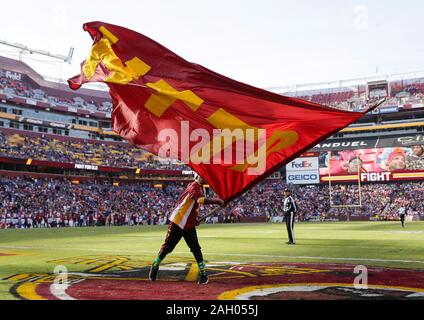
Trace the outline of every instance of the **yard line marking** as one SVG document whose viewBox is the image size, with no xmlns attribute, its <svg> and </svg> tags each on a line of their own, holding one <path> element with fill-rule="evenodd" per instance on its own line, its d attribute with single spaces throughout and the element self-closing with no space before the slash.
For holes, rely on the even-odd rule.
<svg viewBox="0 0 424 320">
<path fill-rule="evenodd" d="M 226 253 L 209 252 L 208 251 L 208 255 L 234 256 L 243 257 L 252 257 L 273 258 L 296 259 L 324 260 L 347 261 L 358 261 L 381 262 L 415 263 L 420 264 L 424 264 L 424 260 L 400 260 L 392 259 L 370 258 L 360 258 L 348 257 L 344 258 L 340 257 L 306 256 L 273 255 L 255 254 Z M 56 250 L 81 251 L 97 252 L 100 251 L 110 252 L 127 253 L 143 253 L 147 254 L 156 255 L 157 251 L 139 250 L 131 250 L 119 249 L 115 250 L 111 249 L 101 249 L 103 248 L 96 249 L 88 248 L 66 247 L 57 247 L 55 248 L 39 246 L 0 246 L 0 248 L 17 249 L 25 249 L 30 250 L 34 249 L 49 250 L 58 249 Z M 188 252 L 174 251 L 173 254 L 180 254 L 185 255 L 189 254 Z"/>
</svg>

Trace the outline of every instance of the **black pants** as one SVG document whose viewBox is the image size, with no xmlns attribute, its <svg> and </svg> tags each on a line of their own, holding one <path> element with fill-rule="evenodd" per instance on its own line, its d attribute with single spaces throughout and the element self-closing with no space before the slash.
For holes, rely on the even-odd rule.
<svg viewBox="0 0 424 320">
<path fill-rule="evenodd" d="M 203 261 L 203 257 L 199 243 L 197 235 L 196 228 L 193 228 L 188 230 L 184 230 L 174 223 L 170 222 L 168 230 L 164 244 L 163 244 L 159 253 L 159 257 L 162 261 L 166 256 L 167 254 L 171 253 L 182 238 L 183 238 L 193 254 L 195 258 L 197 263 L 201 262 Z"/>
<path fill-rule="evenodd" d="M 289 241 L 290 242 L 294 243 L 295 242 L 294 233 L 294 223 L 295 219 L 294 214 L 293 212 L 288 212 L 286 213 L 285 214 L 285 218 L 288 235 Z"/>
<path fill-rule="evenodd" d="M 400 218 L 402 226 L 403 228 L 405 220 L 405 216 L 406 215 L 402 214 L 401 213 Z"/>
</svg>

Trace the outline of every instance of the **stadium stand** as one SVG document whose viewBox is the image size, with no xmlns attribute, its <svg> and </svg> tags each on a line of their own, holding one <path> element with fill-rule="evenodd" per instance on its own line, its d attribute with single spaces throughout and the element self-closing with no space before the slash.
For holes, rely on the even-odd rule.
<svg viewBox="0 0 424 320">
<path fill-rule="evenodd" d="M 110 118 L 112 105 L 107 93 L 102 91 L 82 89 L 80 96 L 69 89 L 65 84 L 53 83 L 47 81 L 28 66 L 22 62 L 0 56 L 0 94 L 32 99 L 50 104 L 85 109 L 93 112 L 98 111 L 104 112 Z M 281 92 L 285 95 L 296 97 L 303 99 L 337 108 L 357 111 L 363 106 L 366 99 L 366 89 L 365 85 L 354 85 L 356 86 L 330 88 L 289 92 Z M 409 108 L 420 104 L 424 104 L 424 78 L 416 78 L 389 82 L 389 88 L 390 96 L 387 102 L 381 106 L 381 110 L 388 107 L 398 106 L 401 108 Z M 359 99 L 363 103 L 357 104 Z"/>
<path fill-rule="evenodd" d="M 82 89 L 76 93 L 68 88 L 66 84 L 47 81 L 25 63 L 0 56 L 0 228 L 68 227 L 106 225 L 166 224 L 169 211 L 187 182 L 187 177 L 176 176 L 168 170 L 191 171 L 188 167 L 180 163 L 162 162 L 156 157 L 122 140 L 111 131 L 111 102 L 107 92 L 98 90 Z M 401 183 L 369 183 L 362 186 L 362 208 L 335 208 L 334 205 L 355 205 L 358 200 L 358 187 L 349 183 L 334 191 L 333 206 L 330 202 L 328 184 L 301 186 L 295 187 L 295 195 L 300 205 L 299 220 L 307 221 L 368 220 L 396 220 L 399 206 L 405 205 L 413 217 L 424 219 L 424 182 L 418 180 Z M 389 98 L 379 109 L 365 116 L 356 123 L 337 134 L 334 138 L 366 138 L 372 135 L 422 133 L 424 121 L 424 78 L 410 78 L 389 81 Z M 229 204 L 215 216 L 208 218 L 206 222 L 266 221 L 281 222 L 282 192 L 286 186 L 282 181 L 283 169 L 280 178 L 264 181 L 250 191 Z M 279 91 L 285 95 L 300 98 L 343 110 L 358 111 L 362 109 L 367 99 L 367 88 L 365 84 L 345 85 L 341 83 L 335 86 L 328 85 L 318 89 Z M 157 173 L 147 176 L 146 180 L 136 181 L 133 174 L 92 173 L 84 170 L 64 171 L 65 164 L 78 164 L 131 169 L 133 173 L 140 169 L 155 169 Z M 32 160 L 50 162 L 44 166 L 31 166 Z M 76 174 L 77 179 L 70 178 Z"/>
<path fill-rule="evenodd" d="M 179 166 L 175 164 L 170 165 L 159 161 L 158 158 L 149 153 L 125 143 L 116 143 L 100 141 L 84 141 L 80 139 L 74 139 L 67 137 L 54 136 L 45 134 L 34 133 L 30 134 L 23 131 L 0 129 L 0 156 L 4 157 L 25 159 L 30 158 L 55 162 L 67 163 L 88 163 L 94 165 L 127 168 L 152 168 L 171 169 L 187 168 L 184 166 Z"/>
<path fill-rule="evenodd" d="M 52 227 L 102 225 L 106 223 L 113 225 L 135 224 L 162 224 L 166 222 L 165 214 L 174 203 L 175 192 L 178 186 L 170 186 L 162 190 L 142 185 L 133 185 L 118 187 L 99 184 L 74 184 L 70 181 L 58 179 L 6 178 L 0 178 L 1 224 L 3 228 L 18 227 Z"/>
<path fill-rule="evenodd" d="M 319 89 L 302 91 L 288 92 L 281 92 L 285 95 L 295 97 L 306 100 L 336 108 L 351 111 L 359 111 L 363 109 L 367 98 L 365 85 L 357 85 L 355 86 Z M 405 109 L 416 108 L 424 108 L 424 78 L 416 78 L 389 82 L 389 95 L 386 102 L 378 108 L 383 112 L 390 108 L 396 107 L 397 111 Z"/>
<path fill-rule="evenodd" d="M 57 83 L 46 81 L 44 78 L 23 62 L 0 56 L 0 94 L 13 97 L 29 98 L 37 101 L 55 105 L 60 105 L 70 107 L 74 107 L 92 111 L 92 112 L 99 111 L 110 114 L 112 105 L 107 92 L 83 89 L 82 94 L 78 95 L 72 91 L 64 84 Z"/>
<path fill-rule="evenodd" d="M 145 184 L 130 184 L 119 186 L 114 186 L 107 183 L 77 183 L 64 179 L 41 179 L 0 177 L 0 228 L 82 227 L 87 226 L 118 225 L 156 225 L 166 224 L 168 215 L 179 195 L 184 189 L 184 183 L 169 183 L 160 188 Z M 337 221 L 346 220 L 349 214 L 349 220 L 393 220 L 397 218 L 397 210 L 400 204 L 406 205 L 409 215 L 418 217 L 424 213 L 424 183 L 385 184 L 367 184 L 362 191 L 364 204 L 363 208 L 330 208 L 328 186 L 304 186 L 297 189 L 294 194 L 300 206 L 298 220 L 303 221 Z M 250 217 L 264 217 L 264 221 L 280 222 L 282 216 L 281 199 L 278 195 L 282 193 L 286 185 L 279 182 L 265 181 L 230 204 L 214 217 L 209 218 L 207 222 L 234 222 L 246 220 Z M 357 201 L 357 191 L 355 186 L 346 186 L 345 190 L 338 201 L 351 202 Z"/>
</svg>

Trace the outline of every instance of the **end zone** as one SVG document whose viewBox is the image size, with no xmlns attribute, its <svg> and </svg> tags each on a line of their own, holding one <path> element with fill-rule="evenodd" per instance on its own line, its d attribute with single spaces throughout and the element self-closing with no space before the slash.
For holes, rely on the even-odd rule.
<svg viewBox="0 0 424 320">
<path fill-rule="evenodd" d="M 2 279 L 16 282 L 9 291 L 15 296 L 21 299 L 36 300 L 208 300 L 306 300 L 377 299 L 389 299 L 424 300 L 424 270 L 396 269 L 377 267 L 368 267 L 368 288 L 355 288 L 354 283 L 355 278 L 354 265 L 344 264 L 300 263 L 255 263 L 209 262 L 207 267 L 211 282 L 206 286 L 199 286 L 196 282 L 194 262 L 183 262 L 163 264 L 159 273 L 158 282 L 148 282 L 149 262 L 121 256 L 84 256 L 48 262 L 64 265 L 68 268 L 65 286 L 59 290 L 53 284 L 58 276 L 54 274 L 18 274 Z M 86 266 L 86 272 L 71 272 L 72 267 L 77 264 Z"/>
</svg>

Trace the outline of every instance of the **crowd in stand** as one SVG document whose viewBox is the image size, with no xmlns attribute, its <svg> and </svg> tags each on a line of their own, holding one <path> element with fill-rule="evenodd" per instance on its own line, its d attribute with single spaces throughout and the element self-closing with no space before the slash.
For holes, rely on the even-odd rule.
<svg viewBox="0 0 424 320">
<path fill-rule="evenodd" d="M 382 215 L 383 219 L 389 218 L 384 214 L 387 205 L 389 204 L 394 194 L 394 185 L 387 184 L 377 185 L 369 184 L 361 187 L 361 198 L 358 186 L 340 186 L 332 188 L 331 193 L 331 208 L 327 211 L 326 215 L 334 218 L 348 214 L 351 219 L 363 216 L 378 218 L 378 215 Z M 325 192 L 330 198 L 330 192 L 327 186 Z"/>
<path fill-rule="evenodd" d="M 0 70 L 0 93 L 11 96 L 15 96 L 53 104 L 79 108 L 94 111 L 100 111 L 108 113 L 112 112 L 112 104 L 110 101 L 106 101 L 99 103 L 92 100 L 87 102 L 83 98 L 76 96 L 72 99 L 68 98 L 48 95 L 41 89 L 32 87 L 28 82 L 16 79 L 12 79 L 6 76 L 6 72 Z"/>
<path fill-rule="evenodd" d="M 161 224 L 166 223 L 166 215 L 184 186 L 172 185 L 162 189 L 158 189 L 142 185 L 135 185 L 115 187 L 108 184 L 74 184 L 67 180 L 52 179 L 8 178 L 2 177 L 0 181 L 0 227 L 18 228 L 35 227 L 67 227 L 104 225 Z"/>
<path fill-rule="evenodd" d="M 30 84 L 24 81 L 20 80 L 11 79 L 6 76 L 6 73 L 0 70 L 0 93 L 33 99 L 35 100 L 95 111 L 101 111 L 109 113 L 112 111 L 112 104 L 109 100 L 100 104 L 94 101 L 86 101 L 80 97 L 68 98 L 47 95 L 43 90 L 32 88 Z M 333 92 L 318 91 L 314 93 L 306 94 L 299 93 L 295 95 L 302 99 L 325 105 L 339 109 L 353 111 L 359 111 L 365 105 L 359 100 L 365 100 L 366 91 L 365 86 L 359 86 L 355 90 L 347 87 L 344 91 L 340 88 Z M 391 97 L 380 107 L 396 106 L 400 104 L 417 103 L 424 103 L 424 84 L 423 79 L 418 79 L 414 80 L 409 80 L 405 82 L 400 81 L 390 83 L 391 89 Z"/>
<path fill-rule="evenodd" d="M 45 135 L 41 137 L 32 137 L 21 135 L 6 135 L 0 131 L 0 156 L 22 158 L 31 158 L 56 162 L 65 162 L 118 167 L 183 170 L 188 169 L 185 165 L 160 161 L 157 157 L 147 153 L 138 148 L 117 144 L 109 144 L 102 142 L 96 142 L 83 141 L 79 143 L 63 140 L 58 140 Z M 0 71 L 0 93 L 56 103 L 60 103 L 71 106 L 92 109 L 104 110 L 111 107 L 110 102 L 99 106 L 92 101 L 87 102 L 78 96 L 72 99 L 61 97 L 50 97 L 40 89 L 34 89 L 27 81 L 15 79 L 8 77 L 5 71 Z M 336 92 L 318 93 L 298 96 L 301 98 L 309 100 L 336 108 L 357 111 L 353 100 L 364 95 L 366 91 L 364 85 L 362 89 L 345 88 L 345 91 L 339 88 Z M 424 82 L 422 78 L 414 81 L 405 82 L 394 82 L 390 84 L 392 88 L 392 95 L 382 107 L 395 105 L 408 102 L 413 104 L 420 103 L 424 104 Z"/>
<path fill-rule="evenodd" d="M 396 196 L 392 197 L 392 201 L 387 207 L 385 214 L 388 218 L 396 218 L 398 208 L 401 206 L 408 208 L 410 214 L 415 214 L 424 215 L 424 191 L 423 184 L 416 183 L 418 184 L 399 184 L 395 185 L 395 192 Z"/>
<path fill-rule="evenodd" d="M 0 228 L 74 227 L 112 225 L 149 225 L 166 224 L 169 213 L 185 186 L 177 183 L 165 185 L 165 188 L 155 188 L 146 184 L 117 186 L 109 184 L 91 183 L 74 184 L 67 180 L 20 178 L 0 178 Z M 360 197 L 358 187 L 352 185 L 334 186 L 331 190 L 326 186 L 299 186 L 293 191 L 299 207 L 298 219 L 304 221 L 336 220 L 362 218 L 378 220 L 396 220 L 399 207 L 404 206 L 410 215 L 424 215 L 424 183 L 403 183 L 401 184 L 367 184 L 362 187 Z M 138 148 L 123 144 L 87 141 L 75 142 L 70 139 L 56 139 L 49 135 L 29 136 L 22 134 L 11 134 L 0 131 L 0 156 L 7 157 L 118 167 L 157 169 L 187 170 L 186 165 L 160 162 L 158 158 Z M 234 200 L 207 222 L 236 221 L 245 216 L 254 217 L 265 217 L 269 220 L 282 216 L 283 183 L 271 180 L 260 184 L 244 195 Z M 46 102 L 91 110 L 111 111 L 111 102 L 105 102 L 101 104 L 92 101 L 86 101 L 79 97 L 70 98 L 50 96 L 40 89 L 34 88 L 26 81 L 7 76 L 5 72 L 0 70 L 0 93 Z M 362 90 L 333 93 L 318 93 L 299 97 L 343 110 L 358 111 L 362 104 L 355 104 L 365 93 L 365 86 Z M 424 104 L 424 83 L 422 78 L 414 83 L 391 83 L 391 96 L 382 107 L 404 104 Z M 204 208 L 201 212 L 206 213 L 208 209 Z"/>
<path fill-rule="evenodd" d="M 37 137 L 14 134 L 6 134 L 0 130 L 0 156 L 14 158 L 35 159 L 56 162 L 78 163 L 116 167 L 144 168 L 161 169 L 170 169 L 177 170 L 186 169 L 187 167 L 181 164 L 172 163 L 159 161 L 158 158 L 140 149 L 127 145 L 98 142 L 84 141 L 84 143 L 79 143 L 69 140 L 59 140 L 45 135 Z"/>
<path fill-rule="evenodd" d="M 179 183 L 166 184 L 163 189 L 144 184 L 133 184 L 118 186 L 102 183 L 87 183 L 75 184 L 67 180 L 58 179 L 9 178 L 0 177 L 0 228 L 39 228 L 131 225 L 157 225 L 166 224 L 170 212 L 186 185 Z M 362 207 L 353 208 L 335 208 L 336 205 L 359 205 L 359 194 L 356 186 L 334 186 L 331 196 L 331 205 L 328 186 L 301 186 L 293 191 L 299 208 L 298 219 L 304 221 L 345 220 L 348 213 L 351 219 L 357 217 L 378 220 L 392 220 L 397 218 L 397 210 L 404 205 L 410 215 L 424 215 L 424 183 L 406 183 L 402 184 L 369 184 L 362 187 Z M 220 221 L 239 221 L 241 217 L 263 216 L 270 220 L 282 216 L 283 191 L 286 186 L 280 182 L 267 181 L 260 184 L 242 196 L 230 203 L 215 216 L 210 218 L 207 222 Z M 206 214 L 211 207 L 201 209 L 201 215 Z"/>
</svg>

